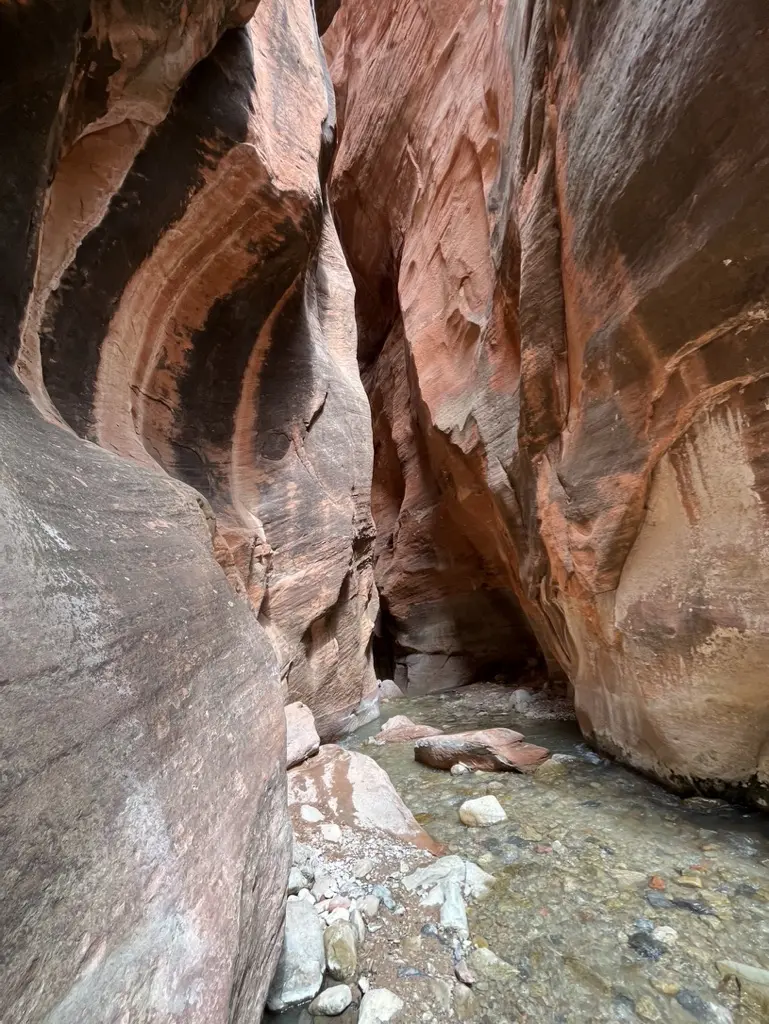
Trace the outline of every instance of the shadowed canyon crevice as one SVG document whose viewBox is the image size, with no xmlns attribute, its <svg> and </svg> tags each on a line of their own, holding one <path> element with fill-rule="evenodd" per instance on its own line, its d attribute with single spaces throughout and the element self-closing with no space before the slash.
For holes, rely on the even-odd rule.
<svg viewBox="0 0 769 1024">
<path fill-rule="evenodd" d="M 582 732 L 595 746 L 674 787 L 727 792 L 765 807 L 769 768 L 769 536 L 767 532 L 769 425 L 769 12 L 763 0 L 604 0 L 315 0 L 0 0 L 0 608 L 0 832 L 4 907 L 0 1017 L 16 1024 L 78 1024 L 99 1008 L 108 1024 L 253 1024 L 260 1016 L 279 951 L 291 839 L 286 800 L 284 704 L 306 704 L 324 744 L 377 714 L 377 676 L 390 675 L 413 695 L 498 676 L 510 683 L 531 671 L 569 682 Z"/>
</svg>

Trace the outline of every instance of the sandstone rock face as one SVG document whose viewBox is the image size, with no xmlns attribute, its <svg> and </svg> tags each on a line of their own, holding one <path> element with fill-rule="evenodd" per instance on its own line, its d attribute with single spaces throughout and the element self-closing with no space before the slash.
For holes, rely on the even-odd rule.
<svg viewBox="0 0 769 1024">
<path fill-rule="evenodd" d="M 769 653 L 768 406 L 769 330 L 766 283 L 769 266 L 769 109 L 764 92 L 769 10 L 761 0 L 582 4 L 539 0 L 415 4 L 408 0 L 345 0 L 326 38 L 343 131 L 334 166 L 332 192 L 341 237 L 358 287 L 357 317 L 374 416 L 378 579 L 398 666 L 395 679 L 417 689 L 459 681 L 493 663 L 511 663 L 537 641 L 552 668 L 569 674 L 583 731 L 604 748 L 674 783 L 764 785 L 769 779 L 769 718 L 764 667 Z"/>
<path fill-rule="evenodd" d="M 320 744 L 312 713 L 307 706 L 298 701 L 285 706 L 286 734 L 286 767 L 290 768 L 301 763 L 318 751 Z"/>
<path fill-rule="evenodd" d="M 0 876 L 2 881 L 0 1019 L 26 1024 L 132 1019 L 199 1024 L 258 1018 L 279 946 L 291 838 L 285 808 L 283 711 L 274 653 L 245 603 L 236 600 L 213 556 L 209 528 L 198 496 L 187 486 L 106 452 L 43 420 L 17 382 L 0 376 L 0 552 L 2 714 L 0 721 Z"/>
<path fill-rule="evenodd" d="M 334 99 L 309 0 L 263 0 L 247 26 L 223 30 L 246 20 L 256 5 L 199 0 L 194 4 L 171 3 L 155 14 L 138 4 L 71 18 L 69 46 L 41 56 L 41 71 L 53 60 L 62 80 L 44 126 L 8 109 L 11 171 L 0 168 L 3 183 L 25 176 L 3 215 L 7 221 L 41 221 L 37 236 L 20 240 L 14 259 L 13 322 L 3 334 L 4 351 L 44 414 L 102 446 L 189 483 L 206 497 L 217 520 L 216 552 L 234 588 L 251 602 L 276 648 L 288 699 L 307 702 L 324 737 L 343 731 L 376 684 L 367 647 L 377 606 L 371 567 L 372 525 L 369 507 L 371 444 L 369 409 L 358 373 L 352 284 L 325 199 L 325 179 L 334 143 Z M 42 18 L 34 5 L 0 15 L 4 39 L 23 52 L 27 29 Z M 37 150 L 26 135 L 38 127 L 42 137 Z M 34 157 L 35 169 L 15 166 Z M 55 85 L 52 71 L 41 88 Z"/>
<path fill-rule="evenodd" d="M 3 894 L 1 1019 L 27 1024 L 103 1020 L 196 1024 L 258 1020 L 279 949 L 290 842 L 284 776 L 286 698 L 304 699 L 327 734 L 343 729 L 377 694 L 367 646 L 377 608 L 371 569 L 369 412 L 356 366 L 353 291 L 323 191 L 334 140 L 334 102 L 310 0 L 205 0 L 0 3 L 0 133 L 0 552 L 1 813 Z M 335 4 L 318 5 L 327 24 Z"/>
</svg>

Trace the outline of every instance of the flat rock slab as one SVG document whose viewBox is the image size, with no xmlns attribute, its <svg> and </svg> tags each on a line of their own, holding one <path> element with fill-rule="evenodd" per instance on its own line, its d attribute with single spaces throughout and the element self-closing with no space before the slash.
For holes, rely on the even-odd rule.
<svg viewBox="0 0 769 1024">
<path fill-rule="evenodd" d="M 311 999 L 320 991 L 326 965 L 323 930 L 323 926 L 313 906 L 301 899 L 286 903 L 286 918 L 283 947 L 277 969 L 268 994 L 268 1005 L 271 1010 L 278 1012 Z"/>
<path fill-rule="evenodd" d="M 324 815 L 324 821 L 341 826 L 343 844 L 345 832 L 351 829 L 358 832 L 387 833 L 399 840 L 434 853 L 443 853 L 443 848 L 422 829 L 397 793 L 386 772 L 369 756 L 330 744 L 321 746 L 318 755 L 288 773 L 288 793 L 290 812 L 296 828 L 300 825 L 303 807 L 314 807 Z"/>
<path fill-rule="evenodd" d="M 441 729 L 427 725 L 415 723 L 405 715 L 396 715 L 385 723 L 379 733 L 374 737 L 375 741 L 382 743 L 391 742 L 407 742 L 422 738 L 438 736 L 444 734 Z"/>
<path fill-rule="evenodd" d="M 311 710 L 303 702 L 295 702 L 285 706 L 287 756 L 286 767 L 290 768 L 302 763 L 319 751 L 320 741 L 315 725 L 314 717 Z"/>
<path fill-rule="evenodd" d="M 494 771 L 531 771 L 549 757 L 549 751 L 544 748 L 523 742 L 524 737 L 516 731 L 503 728 L 486 729 L 420 739 L 415 742 L 415 759 L 431 767 L 447 770 L 460 763 L 477 770 Z"/>
</svg>

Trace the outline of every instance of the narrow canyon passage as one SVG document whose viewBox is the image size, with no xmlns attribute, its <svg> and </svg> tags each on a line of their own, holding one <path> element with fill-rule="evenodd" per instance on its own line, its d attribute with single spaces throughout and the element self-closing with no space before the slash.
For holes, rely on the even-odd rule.
<svg viewBox="0 0 769 1024">
<path fill-rule="evenodd" d="M 0 821 L 0 1022 L 14 1024 L 311 1024 L 661 1021 L 748 1024 L 769 1021 L 769 690 L 769 206 L 769 6 L 759 0 L 261 0 L 6 0 L 0 3 Z"/>
</svg>

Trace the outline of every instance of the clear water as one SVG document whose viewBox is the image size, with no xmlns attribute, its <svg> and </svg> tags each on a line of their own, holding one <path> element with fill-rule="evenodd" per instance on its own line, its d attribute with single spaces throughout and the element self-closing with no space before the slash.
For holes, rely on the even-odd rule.
<svg viewBox="0 0 769 1024">
<path fill-rule="evenodd" d="M 472 687 L 453 692 L 385 703 L 381 720 L 345 740 L 345 745 L 371 755 L 387 771 L 399 793 L 426 830 L 450 850 L 475 861 L 498 878 L 492 894 L 469 908 L 472 937 L 513 966 L 504 979 L 478 978 L 478 1022 L 494 1024 L 516 1021 L 544 1024 L 646 1020 L 690 1024 L 694 1020 L 746 1024 L 769 1021 L 769 991 L 723 978 L 717 962 L 727 959 L 769 969 L 769 828 L 765 815 L 743 812 L 720 802 L 682 799 L 616 764 L 596 759 L 584 746 L 574 721 L 532 719 L 517 714 L 502 687 Z M 517 728 L 531 741 L 575 758 L 546 778 L 507 773 L 455 777 L 414 762 L 412 744 L 369 745 L 365 742 L 395 713 L 451 731 L 494 726 Z M 467 829 L 458 820 L 458 807 L 463 800 L 492 791 L 507 812 L 508 821 L 487 829 Z M 674 928 L 663 943 L 649 936 L 651 927 Z"/>
</svg>

